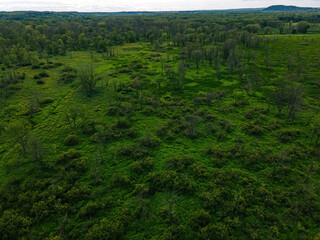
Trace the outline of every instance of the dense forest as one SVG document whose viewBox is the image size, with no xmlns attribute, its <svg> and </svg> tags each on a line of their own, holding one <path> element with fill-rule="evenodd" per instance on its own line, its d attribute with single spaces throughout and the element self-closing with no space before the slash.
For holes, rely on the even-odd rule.
<svg viewBox="0 0 320 240">
<path fill-rule="evenodd" d="M 58 240 L 67 239 L 228 239 L 320 239 L 320 10 L 291 12 L 247 11 L 125 14 L 117 15 L 46 12 L 0 12 L 0 240 L 24 239 Z"/>
</svg>

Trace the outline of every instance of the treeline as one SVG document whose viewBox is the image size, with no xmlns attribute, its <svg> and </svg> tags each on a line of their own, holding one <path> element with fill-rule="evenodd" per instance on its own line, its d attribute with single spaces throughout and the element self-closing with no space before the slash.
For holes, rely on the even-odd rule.
<svg viewBox="0 0 320 240">
<path fill-rule="evenodd" d="M 12 58 L 18 58 L 20 62 L 16 62 L 16 64 L 28 64 L 30 60 L 28 60 L 31 51 L 36 51 L 41 58 L 44 54 L 57 55 L 65 55 L 68 51 L 87 50 L 93 50 L 102 53 L 108 52 L 113 46 L 140 41 L 147 41 L 154 42 L 155 40 L 166 41 L 174 41 L 180 44 L 190 41 L 194 42 L 194 38 L 200 39 L 203 44 L 212 42 L 231 31 L 239 31 L 251 33 L 281 34 L 292 33 L 305 33 L 311 25 L 307 22 L 314 23 L 319 23 L 315 19 L 320 19 L 318 13 L 311 13 L 299 14 L 299 17 L 293 15 L 270 13 L 255 13 L 259 16 L 260 20 L 255 19 L 254 14 L 249 12 L 242 14 L 236 13 L 231 16 L 227 14 L 219 13 L 204 13 L 194 16 L 186 14 L 168 14 L 153 16 L 154 15 L 124 16 L 104 16 L 94 15 L 89 17 L 72 13 L 64 13 L 62 18 L 59 13 L 28 13 L 32 15 L 46 16 L 46 14 L 53 17 L 46 19 L 39 18 L 23 19 L 27 13 L 22 12 L 20 21 L 6 20 L 6 16 L 10 16 L 14 13 L 2 13 L 0 24 L 0 57 L 8 64 L 12 59 L 8 60 L 8 55 Z"/>
</svg>

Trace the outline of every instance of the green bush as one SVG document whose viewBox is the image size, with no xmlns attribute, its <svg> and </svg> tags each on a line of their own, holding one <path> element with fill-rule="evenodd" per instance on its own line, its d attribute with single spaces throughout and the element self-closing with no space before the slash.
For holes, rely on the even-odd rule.
<svg viewBox="0 0 320 240">
<path fill-rule="evenodd" d="M 117 120 L 116 125 L 118 128 L 125 128 L 123 129 L 128 128 L 132 125 L 131 124 L 129 120 L 124 118 L 121 118 Z"/>
<path fill-rule="evenodd" d="M 113 186 L 118 187 L 128 187 L 132 185 L 130 184 L 132 184 L 129 176 L 125 175 L 118 174 L 114 174 L 112 177 L 111 182 Z"/>
<path fill-rule="evenodd" d="M 141 113 L 147 116 L 148 116 L 152 115 L 154 111 L 152 107 L 151 106 L 148 106 L 144 107 L 141 111 Z"/>
<path fill-rule="evenodd" d="M 260 136 L 264 134 L 265 130 L 264 128 L 259 122 L 255 121 L 251 121 L 248 123 L 244 124 L 242 128 L 243 128 L 243 131 L 247 134 L 251 135 Z"/>
<path fill-rule="evenodd" d="M 147 133 L 147 135 L 146 133 L 143 137 L 142 136 L 139 140 L 140 145 L 145 147 L 154 148 L 158 147 L 160 144 L 160 139 L 156 137 L 154 137 Z"/>
<path fill-rule="evenodd" d="M 132 170 L 133 171 L 137 173 L 141 173 L 145 171 L 145 170 L 149 170 L 153 167 L 154 161 L 150 158 L 144 158 L 146 159 L 136 161 L 131 164 L 130 165 L 130 166 Z"/>
<path fill-rule="evenodd" d="M 120 148 L 119 147 L 118 153 L 119 155 L 124 156 L 129 156 L 134 158 L 135 159 L 140 159 L 146 157 L 150 155 L 150 152 L 144 148 L 143 149 L 140 145 L 134 144 L 130 145 L 124 146 Z"/>
<path fill-rule="evenodd" d="M 198 229 L 202 228 L 206 226 L 210 223 L 210 214 L 203 209 L 202 209 L 193 213 L 190 220 L 192 228 L 194 229 Z"/>
<path fill-rule="evenodd" d="M 285 143 L 289 142 L 296 138 L 302 134 L 302 131 L 299 129 L 283 129 L 279 131 L 277 137 L 280 142 Z"/>
<path fill-rule="evenodd" d="M 39 65 L 35 64 L 34 66 L 33 64 L 31 68 L 34 69 L 40 69 L 42 67 Z"/>
<path fill-rule="evenodd" d="M 71 134 L 67 136 L 64 140 L 64 144 L 67 146 L 74 146 L 78 144 L 79 144 L 80 140 L 80 139 L 77 135 L 73 134 Z"/>
<path fill-rule="evenodd" d="M 39 85 L 41 85 L 45 83 L 45 81 L 43 80 L 37 80 L 36 84 L 37 83 Z"/>
<path fill-rule="evenodd" d="M 43 71 L 41 72 L 37 75 L 41 78 L 45 77 L 49 77 L 49 74 L 47 72 Z"/>
<path fill-rule="evenodd" d="M 186 167 L 191 165 L 193 161 L 193 160 L 192 156 L 184 155 L 186 156 L 184 156 L 177 158 L 171 158 L 166 160 L 166 164 L 168 168 L 174 169 L 181 170 L 185 169 Z"/>
<path fill-rule="evenodd" d="M 54 100 L 53 99 L 49 97 L 46 97 L 40 100 L 40 104 L 43 105 L 48 104 L 54 102 Z"/>
<path fill-rule="evenodd" d="M 148 180 L 152 185 L 153 188 L 160 190 L 179 190 L 183 192 L 188 192 L 192 191 L 194 186 L 194 182 L 186 175 L 181 173 L 179 175 L 176 171 L 170 170 L 166 171 L 161 171 L 150 173 L 148 175 Z"/>
<path fill-rule="evenodd" d="M 133 189 L 133 194 L 136 196 L 143 197 L 143 198 L 148 196 L 150 193 L 150 191 L 149 187 L 145 184 L 136 184 L 134 190 Z"/>
<path fill-rule="evenodd" d="M 80 209 L 79 214 L 80 217 L 91 217 L 99 210 L 104 208 L 105 206 L 103 202 L 97 201 L 90 201 Z"/>
</svg>

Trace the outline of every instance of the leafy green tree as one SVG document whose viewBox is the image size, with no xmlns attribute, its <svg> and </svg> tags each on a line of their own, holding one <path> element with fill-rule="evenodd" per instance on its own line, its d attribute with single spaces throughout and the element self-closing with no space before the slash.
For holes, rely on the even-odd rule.
<svg viewBox="0 0 320 240">
<path fill-rule="evenodd" d="M 94 92 L 96 84 L 97 84 L 98 78 L 96 73 L 92 66 L 90 67 L 86 67 L 78 71 L 78 77 L 80 81 L 81 85 L 87 96 L 89 96 Z"/>
<path fill-rule="evenodd" d="M 22 119 L 18 119 L 11 122 L 5 127 L 5 131 L 6 135 L 9 139 L 12 139 L 15 143 L 19 143 L 22 149 L 24 154 L 27 152 L 27 136 L 31 130 L 32 127 L 29 121 Z"/>
<path fill-rule="evenodd" d="M 18 239 L 22 237 L 29 232 L 29 228 L 31 224 L 31 220 L 27 217 L 25 217 L 16 212 L 12 210 L 5 210 L 3 213 L 2 217 L 0 219 L 0 227 L 1 239 L 6 240 Z"/>
<path fill-rule="evenodd" d="M 307 31 L 310 27 L 309 23 L 308 23 L 304 21 L 301 21 L 297 23 L 296 28 L 297 33 L 301 33 L 303 34 L 307 32 Z"/>
</svg>

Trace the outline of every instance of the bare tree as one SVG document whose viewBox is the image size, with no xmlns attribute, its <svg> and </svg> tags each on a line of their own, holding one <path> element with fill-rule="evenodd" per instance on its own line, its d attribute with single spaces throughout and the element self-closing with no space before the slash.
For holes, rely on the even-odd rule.
<svg viewBox="0 0 320 240">
<path fill-rule="evenodd" d="M 27 142 L 27 152 L 32 156 L 34 160 L 42 166 L 43 166 L 43 161 L 42 163 L 44 153 L 44 149 L 45 150 L 42 142 L 41 141 L 39 136 L 37 135 L 32 135 L 28 137 Z"/>
<path fill-rule="evenodd" d="M 182 87 L 184 85 L 185 77 L 185 66 L 183 61 L 182 60 L 179 64 L 178 69 L 179 74 L 180 86 Z"/>
<path fill-rule="evenodd" d="M 295 119 L 297 113 L 300 107 L 302 99 L 302 89 L 297 85 L 292 85 L 289 90 L 288 99 L 288 103 L 289 107 L 288 111 L 288 115 L 291 119 L 292 124 L 293 123 Z"/>
</svg>

